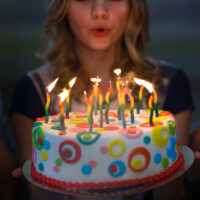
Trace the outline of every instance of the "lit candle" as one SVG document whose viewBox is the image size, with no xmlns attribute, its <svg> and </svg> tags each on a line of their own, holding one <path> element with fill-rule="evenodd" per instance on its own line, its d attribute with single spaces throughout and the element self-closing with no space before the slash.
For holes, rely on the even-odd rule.
<svg viewBox="0 0 200 200">
<path fill-rule="evenodd" d="M 89 100 L 86 95 L 87 95 L 86 91 L 84 91 L 85 99 L 86 99 L 86 103 L 88 107 L 87 114 L 89 125 L 90 126 L 89 131 L 92 132 L 92 122 L 93 124 L 91 116 L 92 114 L 92 110 L 91 99 Z"/>
<path fill-rule="evenodd" d="M 159 115 L 157 103 L 157 93 L 155 89 L 153 90 L 154 100 L 154 105 L 155 113 L 155 117 L 158 117 Z"/>
<path fill-rule="evenodd" d="M 102 106 L 103 100 L 102 92 L 99 88 L 98 94 L 99 92 L 99 104 L 100 118 L 100 128 L 104 127 L 103 126 L 103 110 Z"/>
<path fill-rule="evenodd" d="M 139 100 L 137 108 L 137 112 L 139 115 L 140 111 L 140 107 L 142 102 L 142 95 L 144 87 L 150 92 L 151 95 L 153 92 L 153 85 L 149 82 L 141 79 L 135 78 L 134 77 L 135 82 L 139 85 L 141 86 L 139 93 Z"/>
<path fill-rule="evenodd" d="M 94 84 L 93 86 L 94 88 L 94 109 L 95 115 L 97 115 L 97 111 L 98 97 L 98 86 L 100 81 L 101 83 L 101 79 L 97 76 L 97 78 L 91 78 L 90 80 L 95 83 Z"/>
<path fill-rule="evenodd" d="M 139 99 L 137 107 L 137 114 L 140 114 L 140 109 L 142 102 L 142 100 L 143 96 L 142 98 L 143 94 L 144 86 L 141 86 L 139 92 Z"/>
<path fill-rule="evenodd" d="M 93 123 L 94 122 L 93 118 L 94 106 L 94 92 L 93 90 L 90 96 L 91 112 L 90 116 L 91 114 L 91 122 Z"/>
<path fill-rule="evenodd" d="M 117 112 L 118 116 L 118 120 L 121 120 L 121 114 L 122 100 L 122 95 L 121 88 L 122 88 L 123 91 L 123 87 L 120 88 L 120 89 L 118 93 L 118 100 L 119 104 Z"/>
<path fill-rule="evenodd" d="M 124 114 L 126 106 L 125 93 L 124 88 L 122 87 L 120 88 L 121 92 L 120 90 L 121 94 L 121 117 L 124 130 L 126 127 L 126 123 Z"/>
<path fill-rule="evenodd" d="M 46 87 L 46 98 L 45 113 L 46 116 L 45 123 L 48 123 L 49 117 L 49 111 L 48 111 L 50 103 L 50 92 L 52 91 L 56 84 L 58 80 L 58 78 L 56 78 L 51 84 Z"/>
<path fill-rule="evenodd" d="M 131 123 L 134 123 L 134 98 L 132 94 L 132 89 L 130 92 L 130 111 L 131 119 Z"/>
<path fill-rule="evenodd" d="M 69 104 L 70 100 L 71 88 L 72 88 L 76 81 L 77 77 L 76 77 L 71 80 L 69 82 L 68 96 L 66 98 L 66 118 L 69 118 L 69 106 L 70 102 Z"/>
<path fill-rule="evenodd" d="M 63 130 L 67 129 L 65 128 L 64 119 L 64 108 L 63 103 L 68 94 L 68 90 L 64 89 L 63 92 L 58 95 L 60 98 L 59 102 L 60 114 L 60 125 L 62 130 Z"/>
<path fill-rule="evenodd" d="M 120 91 L 121 79 L 120 77 L 121 73 L 121 69 L 119 68 L 117 69 L 115 69 L 114 72 L 117 76 L 116 85 L 117 91 L 119 92 Z"/>
<path fill-rule="evenodd" d="M 149 122 L 152 127 L 153 123 L 153 96 L 151 95 L 149 99 L 149 103 L 150 113 Z"/>
<path fill-rule="evenodd" d="M 106 107 L 105 116 L 106 124 L 109 124 L 108 111 L 109 113 L 110 104 L 109 99 L 112 88 L 111 89 L 111 85 L 110 83 L 110 87 L 109 87 L 107 92 L 106 95 L 105 99 L 106 101 Z"/>
</svg>

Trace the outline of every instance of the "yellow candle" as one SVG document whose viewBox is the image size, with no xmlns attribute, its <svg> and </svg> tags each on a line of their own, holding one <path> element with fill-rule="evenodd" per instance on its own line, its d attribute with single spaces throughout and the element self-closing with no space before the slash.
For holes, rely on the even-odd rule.
<svg viewBox="0 0 200 200">
<path fill-rule="evenodd" d="M 46 103 L 45 108 L 46 118 L 45 122 L 48 123 L 49 115 L 48 108 L 49 110 L 50 100 L 50 92 L 52 91 L 56 84 L 58 80 L 58 78 L 56 78 L 51 84 L 46 87 Z"/>
</svg>

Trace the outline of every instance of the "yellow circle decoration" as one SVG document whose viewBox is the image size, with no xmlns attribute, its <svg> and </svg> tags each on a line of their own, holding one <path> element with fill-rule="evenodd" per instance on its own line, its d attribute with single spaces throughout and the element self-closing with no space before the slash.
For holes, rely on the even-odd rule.
<svg viewBox="0 0 200 200">
<path fill-rule="evenodd" d="M 162 125 L 159 125 L 152 128 L 152 139 L 155 145 L 161 148 L 161 147 L 165 146 L 168 140 L 168 131 L 166 127 Z M 165 132 L 165 136 L 163 138 L 162 134 L 162 130 L 163 131 Z"/>
<path fill-rule="evenodd" d="M 153 117 L 153 122 L 156 122 L 163 121 L 167 119 L 167 116 L 160 116 L 158 117 Z M 149 122 L 149 118 L 144 119 L 148 122 Z"/>
<path fill-rule="evenodd" d="M 41 156 L 43 161 L 44 159 L 44 161 L 48 160 L 48 155 L 46 151 L 42 151 Z"/>
<path fill-rule="evenodd" d="M 104 128 L 99 128 L 95 129 L 95 132 L 100 132 L 104 131 Z"/>
<path fill-rule="evenodd" d="M 138 170 L 140 170 L 142 168 L 143 164 L 141 160 L 142 159 L 135 159 L 132 163 L 132 165 L 133 169 Z"/>
<path fill-rule="evenodd" d="M 108 147 L 108 151 L 110 155 L 114 157 L 118 157 L 122 155 L 125 151 L 125 147 L 126 149 L 125 144 L 122 140 L 116 139 L 112 141 L 111 141 Z M 113 152 L 113 147 L 115 146 L 120 146 L 121 147 L 121 151 L 120 151 L 116 153 Z"/>
</svg>

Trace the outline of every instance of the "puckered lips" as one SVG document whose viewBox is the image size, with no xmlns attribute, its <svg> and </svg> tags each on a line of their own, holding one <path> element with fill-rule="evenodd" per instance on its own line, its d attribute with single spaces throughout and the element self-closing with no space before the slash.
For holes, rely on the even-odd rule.
<svg viewBox="0 0 200 200">
<path fill-rule="evenodd" d="M 103 25 L 99 25 L 92 28 L 92 33 L 97 37 L 102 37 L 106 36 L 109 32 L 109 28 L 107 26 Z"/>
</svg>

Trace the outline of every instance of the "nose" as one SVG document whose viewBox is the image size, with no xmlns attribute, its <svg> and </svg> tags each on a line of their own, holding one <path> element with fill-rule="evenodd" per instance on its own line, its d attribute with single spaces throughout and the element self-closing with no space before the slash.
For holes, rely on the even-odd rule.
<svg viewBox="0 0 200 200">
<path fill-rule="evenodd" d="M 93 0 L 93 4 L 91 12 L 93 20 L 94 19 L 106 19 L 108 16 L 108 11 L 107 7 L 106 2 L 105 0 Z"/>
</svg>

